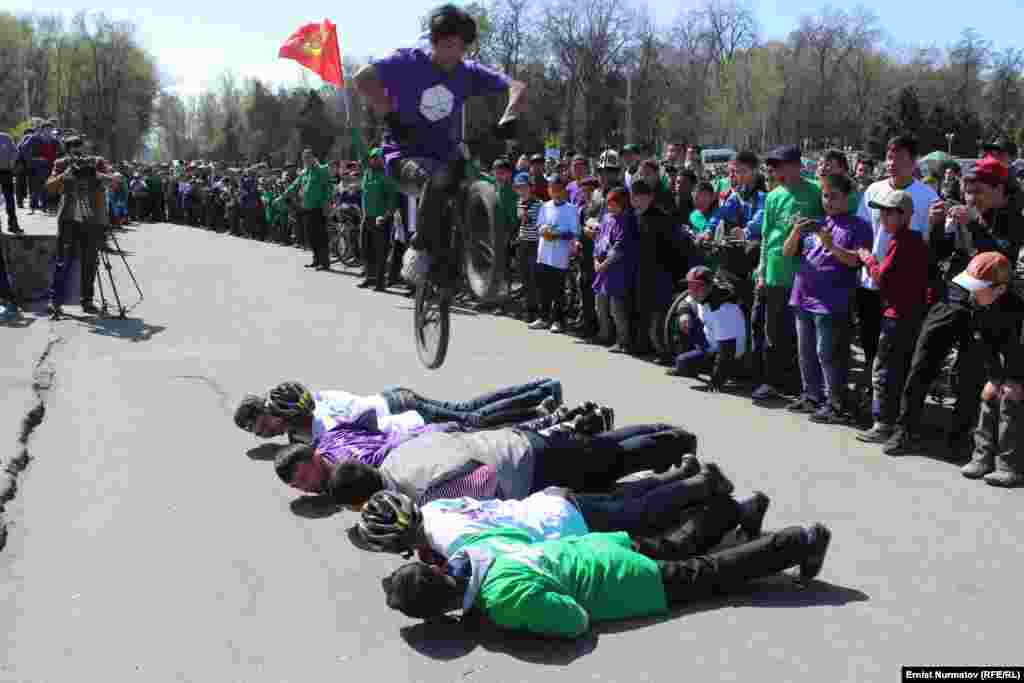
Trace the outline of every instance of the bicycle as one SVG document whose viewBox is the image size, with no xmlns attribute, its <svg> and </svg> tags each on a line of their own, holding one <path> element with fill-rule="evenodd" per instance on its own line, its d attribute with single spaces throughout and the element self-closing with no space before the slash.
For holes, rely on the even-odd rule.
<svg viewBox="0 0 1024 683">
<path fill-rule="evenodd" d="M 494 186 L 483 180 L 464 178 L 454 189 L 449 191 L 443 203 L 437 253 L 434 266 L 416 289 L 414 312 L 414 335 L 419 360 L 428 369 L 436 369 L 442 365 L 446 357 L 450 339 L 450 309 L 461 279 L 465 279 L 473 296 L 486 303 L 496 300 L 504 282 L 507 261 L 506 236 L 503 228 L 496 219 L 497 196 Z"/>
<path fill-rule="evenodd" d="M 357 267 L 362 265 L 362 260 L 360 246 L 360 226 L 362 222 L 362 211 L 357 207 L 350 204 L 343 204 L 334 211 L 334 220 L 331 227 L 330 252 L 344 265 L 348 267 Z"/>
</svg>

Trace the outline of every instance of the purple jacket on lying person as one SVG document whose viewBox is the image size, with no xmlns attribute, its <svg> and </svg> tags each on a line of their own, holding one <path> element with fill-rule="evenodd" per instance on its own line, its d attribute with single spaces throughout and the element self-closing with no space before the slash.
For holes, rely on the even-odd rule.
<svg viewBox="0 0 1024 683">
<path fill-rule="evenodd" d="M 314 443 L 318 455 L 326 462 L 335 465 L 345 460 L 355 460 L 374 467 L 378 467 L 392 450 L 409 440 L 428 433 L 463 431 L 461 426 L 455 422 L 434 423 L 409 428 L 399 425 L 390 423 L 382 427 L 378 427 L 376 411 L 368 409 L 355 417 L 351 421 L 344 419 L 338 420 L 333 428 L 322 433 Z"/>
</svg>

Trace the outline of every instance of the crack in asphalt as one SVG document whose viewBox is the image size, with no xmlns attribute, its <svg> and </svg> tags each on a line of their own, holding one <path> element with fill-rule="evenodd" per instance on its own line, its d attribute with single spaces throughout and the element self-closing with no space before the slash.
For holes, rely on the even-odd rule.
<svg viewBox="0 0 1024 683">
<path fill-rule="evenodd" d="M 15 456 L 3 466 L 3 477 L 0 481 L 0 551 L 5 547 L 7 536 L 7 526 L 2 514 L 4 506 L 15 497 L 17 490 L 17 483 L 20 473 L 25 470 L 31 459 L 29 448 L 29 439 L 45 418 L 48 395 L 53 386 L 56 372 L 50 358 L 56 346 L 64 341 L 52 328 L 46 346 L 33 364 L 33 372 L 31 388 L 35 398 L 34 405 L 23 418 L 17 439 L 17 448 Z"/>
<path fill-rule="evenodd" d="M 230 398 L 228 394 L 220 385 L 216 380 L 204 375 L 178 375 L 172 377 L 172 379 L 183 380 L 191 380 L 201 382 L 214 392 L 223 410 L 227 413 L 234 413 L 230 406 Z"/>
</svg>

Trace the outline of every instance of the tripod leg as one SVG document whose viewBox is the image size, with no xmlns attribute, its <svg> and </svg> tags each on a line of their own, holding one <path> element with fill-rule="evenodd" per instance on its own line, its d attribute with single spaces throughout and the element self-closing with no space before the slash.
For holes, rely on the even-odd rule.
<svg viewBox="0 0 1024 683">
<path fill-rule="evenodd" d="M 115 248 L 120 256 L 132 281 L 136 288 L 141 301 L 145 297 L 131 267 L 128 262 L 115 234 L 111 233 L 110 235 Z"/>
<path fill-rule="evenodd" d="M 102 255 L 104 268 L 105 268 L 112 293 L 114 297 L 118 312 L 118 316 L 123 319 L 125 316 L 125 309 L 120 300 L 112 270 L 112 265 L 110 262 L 109 254 L 104 252 Z"/>
</svg>

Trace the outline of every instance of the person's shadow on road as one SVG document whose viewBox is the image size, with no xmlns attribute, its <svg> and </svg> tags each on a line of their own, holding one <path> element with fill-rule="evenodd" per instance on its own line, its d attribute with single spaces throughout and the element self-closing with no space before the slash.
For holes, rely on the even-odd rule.
<svg viewBox="0 0 1024 683">
<path fill-rule="evenodd" d="M 726 596 L 708 599 L 677 607 L 665 615 L 595 624 L 589 633 L 575 640 L 548 639 L 528 634 L 504 631 L 470 617 L 464 620 L 446 617 L 401 628 L 400 635 L 407 644 L 421 654 L 442 661 L 456 660 L 469 654 L 480 646 L 491 652 L 500 652 L 530 663 L 565 666 L 595 650 L 601 635 L 632 631 L 706 611 L 730 607 L 792 608 L 827 605 L 838 606 L 869 600 L 869 596 L 858 590 L 818 580 L 802 585 L 788 577 L 781 575 L 753 582 L 739 591 Z"/>
<path fill-rule="evenodd" d="M 280 444 L 267 442 L 246 450 L 246 455 L 250 460 L 259 461 L 273 461 L 281 450 L 287 446 Z"/>
<path fill-rule="evenodd" d="M 289 503 L 289 507 L 294 514 L 298 516 L 310 519 L 321 519 L 330 517 L 344 510 L 344 508 L 336 503 L 328 495 L 303 495 L 293 500 Z"/>
</svg>

